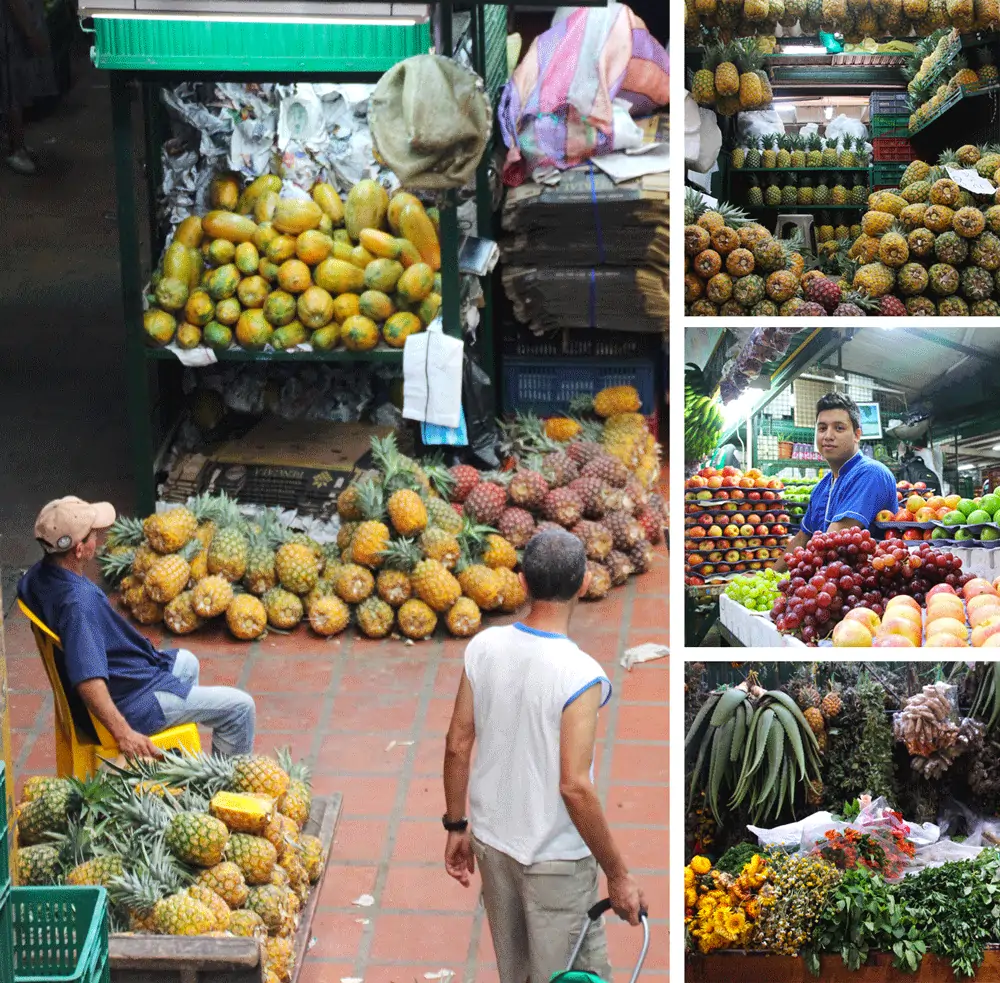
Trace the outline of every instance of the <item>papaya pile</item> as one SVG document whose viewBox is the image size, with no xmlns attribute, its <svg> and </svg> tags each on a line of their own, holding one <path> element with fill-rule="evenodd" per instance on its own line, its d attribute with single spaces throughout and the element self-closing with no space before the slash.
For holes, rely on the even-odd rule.
<svg viewBox="0 0 1000 983">
<path fill-rule="evenodd" d="M 352 351 L 369 351 L 381 342 L 400 349 L 409 335 L 422 331 L 436 317 L 441 305 L 440 253 L 437 212 L 404 191 L 390 196 L 380 184 L 366 178 L 352 187 L 344 200 L 329 183 L 317 183 L 306 197 L 281 196 L 282 179 L 268 173 L 241 189 L 238 176 L 228 172 L 213 179 L 210 194 L 212 210 L 202 216 L 192 215 L 180 221 L 153 277 L 143 325 L 147 343 L 158 348 L 174 342 L 183 350 L 205 345 L 219 352 L 235 346 L 247 350 L 290 350 L 307 343 L 320 352 L 342 347 Z"/>
</svg>

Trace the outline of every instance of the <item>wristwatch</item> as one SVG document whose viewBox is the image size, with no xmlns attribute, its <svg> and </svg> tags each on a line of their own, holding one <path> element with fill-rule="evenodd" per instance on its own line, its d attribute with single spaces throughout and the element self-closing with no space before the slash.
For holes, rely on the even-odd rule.
<svg viewBox="0 0 1000 983">
<path fill-rule="evenodd" d="M 450 832 L 461 833 L 466 831 L 468 827 L 468 821 L 466 817 L 455 821 L 448 821 L 447 813 L 442 816 L 443 825 L 446 831 Z"/>
</svg>

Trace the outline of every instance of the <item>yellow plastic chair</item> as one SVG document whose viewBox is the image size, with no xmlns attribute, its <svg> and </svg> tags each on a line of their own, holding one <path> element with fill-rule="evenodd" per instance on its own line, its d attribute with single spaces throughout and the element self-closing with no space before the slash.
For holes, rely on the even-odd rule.
<svg viewBox="0 0 1000 983">
<path fill-rule="evenodd" d="M 101 722 L 91 713 L 75 691 L 67 691 L 60 668 L 60 662 L 64 657 L 60 638 L 18 597 L 18 607 L 28 619 L 53 692 L 54 704 L 57 774 L 61 777 L 72 776 L 82 780 L 96 773 L 102 760 L 119 758 L 120 752 L 114 739 Z M 191 753 L 201 752 L 201 744 L 196 724 L 190 723 L 169 728 L 150 737 L 151 742 L 162 750 L 184 749 Z"/>
</svg>

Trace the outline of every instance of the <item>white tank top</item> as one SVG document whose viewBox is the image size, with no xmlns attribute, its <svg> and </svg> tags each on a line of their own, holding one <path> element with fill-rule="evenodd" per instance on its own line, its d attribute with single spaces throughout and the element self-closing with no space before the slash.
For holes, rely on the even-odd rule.
<svg viewBox="0 0 1000 983">
<path fill-rule="evenodd" d="M 610 700 L 612 686 L 601 666 L 566 636 L 551 634 L 517 624 L 487 629 L 470 641 L 465 653 L 465 670 L 473 690 L 476 745 L 469 786 L 470 826 L 478 839 L 525 865 L 548 860 L 579 860 L 591 854 L 570 818 L 560 792 L 560 747 L 562 711 L 595 683 L 602 685 L 602 707 Z"/>
</svg>

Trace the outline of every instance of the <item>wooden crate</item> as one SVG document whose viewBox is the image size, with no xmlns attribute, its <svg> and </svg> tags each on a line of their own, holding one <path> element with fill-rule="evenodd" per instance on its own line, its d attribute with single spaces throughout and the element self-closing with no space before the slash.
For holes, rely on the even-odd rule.
<svg viewBox="0 0 1000 983">
<path fill-rule="evenodd" d="M 690 956 L 686 957 L 684 983 L 817 983 L 817 979 L 807 971 L 804 959 L 797 957 L 779 956 L 764 952 L 725 952 L 706 956 Z M 878 953 L 856 971 L 849 970 L 838 955 L 822 956 L 819 983 L 954 983 L 955 977 L 949 963 L 933 955 L 926 956 L 915 975 L 894 969 L 892 954 Z M 989 949 L 975 978 L 982 980 L 1000 980 L 1000 950 Z"/>
<path fill-rule="evenodd" d="M 109 944 L 111 983 L 262 983 L 263 974 L 258 943 L 251 939 L 235 938 L 227 939 L 112 935 Z M 342 796 L 338 793 L 327 797 L 313 798 L 311 814 L 303 832 L 317 836 L 322 842 L 324 860 L 328 863 L 342 807 Z M 301 913 L 299 926 L 295 938 L 295 968 L 292 983 L 297 983 L 312 938 L 312 923 L 326 873 L 326 865 L 323 875 L 312 889 L 307 903 Z"/>
</svg>

